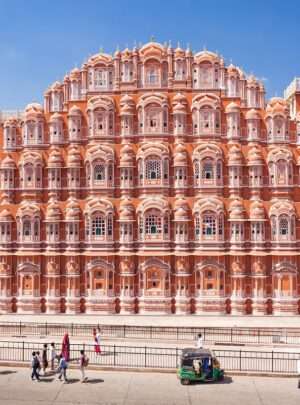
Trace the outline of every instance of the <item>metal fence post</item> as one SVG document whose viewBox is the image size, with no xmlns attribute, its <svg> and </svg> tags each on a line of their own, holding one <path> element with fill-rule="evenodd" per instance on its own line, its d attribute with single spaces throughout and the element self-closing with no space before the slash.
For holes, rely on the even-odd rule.
<svg viewBox="0 0 300 405">
<path fill-rule="evenodd" d="M 126 324 L 124 324 L 123 327 L 123 337 L 126 338 Z"/>
<path fill-rule="evenodd" d="M 147 365 L 147 348 L 145 345 L 144 350 L 145 348 L 144 353 L 144 366 L 146 369 Z"/>
<path fill-rule="evenodd" d="M 24 363 L 25 359 L 24 346 L 24 340 L 22 343 L 22 360 Z"/>
<path fill-rule="evenodd" d="M 231 327 L 230 332 L 231 330 L 230 335 L 231 336 L 230 341 L 232 344 L 233 340 L 233 330 Z"/>
<path fill-rule="evenodd" d="M 74 325 L 72 321 L 71 326 L 71 336 L 74 336 Z"/>
<path fill-rule="evenodd" d="M 113 353 L 113 357 L 114 361 L 113 362 L 115 367 L 116 365 L 116 347 L 114 344 L 113 348 L 114 347 Z"/>
<path fill-rule="evenodd" d="M 240 349 L 240 371 L 242 371 L 242 352 Z"/>
<path fill-rule="evenodd" d="M 19 335 L 22 336 L 22 323 L 20 320 L 19 325 Z"/>
<path fill-rule="evenodd" d="M 272 356 L 271 370 L 273 373 L 274 369 L 274 353 L 272 350 L 272 354 L 271 352 Z"/>
<path fill-rule="evenodd" d="M 206 327 L 204 327 L 203 330 L 203 341 L 206 341 Z"/>
</svg>

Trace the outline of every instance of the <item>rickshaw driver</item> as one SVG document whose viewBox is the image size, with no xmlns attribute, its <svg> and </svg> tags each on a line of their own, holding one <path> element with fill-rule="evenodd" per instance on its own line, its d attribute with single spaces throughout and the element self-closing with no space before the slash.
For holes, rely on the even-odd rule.
<svg viewBox="0 0 300 405">
<path fill-rule="evenodd" d="M 193 366 L 194 370 L 197 375 L 201 375 L 202 364 L 201 360 L 197 359 L 196 359 L 194 360 L 193 361 Z"/>
</svg>

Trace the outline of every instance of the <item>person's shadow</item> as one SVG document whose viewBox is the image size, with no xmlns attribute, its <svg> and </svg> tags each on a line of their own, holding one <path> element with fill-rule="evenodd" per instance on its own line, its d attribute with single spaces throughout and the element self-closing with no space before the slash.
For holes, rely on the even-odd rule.
<svg viewBox="0 0 300 405">
<path fill-rule="evenodd" d="M 105 381 L 102 379 L 96 379 L 98 378 L 90 379 L 90 378 L 86 380 L 85 383 L 92 384 L 102 383 Z"/>
<path fill-rule="evenodd" d="M 0 371 L 0 375 L 7 375 L 17 373 L 17 371 L 11 370 L 2 370 L 4 371 Z"/>
</svg>

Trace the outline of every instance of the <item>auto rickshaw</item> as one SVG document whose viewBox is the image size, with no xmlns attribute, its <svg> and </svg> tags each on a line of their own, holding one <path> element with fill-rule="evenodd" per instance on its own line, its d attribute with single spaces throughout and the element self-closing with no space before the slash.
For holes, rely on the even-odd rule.
<svg viewBox="0 0 300 405">
<path fill-rule="evenodd" d="M 193 382 L 208 382 L 219 381 L 224 379 L 224 370 L 220 368 L 220 364 L 212 351 L 205 349 L 186 348 L 182 350 L 180 362 L 177 372 L 178 377 L 183 385 L 187 385 Z"/>
</svg>

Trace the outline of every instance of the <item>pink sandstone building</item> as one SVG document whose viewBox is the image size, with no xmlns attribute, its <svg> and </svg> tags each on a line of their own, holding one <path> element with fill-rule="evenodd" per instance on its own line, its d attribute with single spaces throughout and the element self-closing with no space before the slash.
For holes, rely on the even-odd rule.
<svg viewBox="0 0 300 405">
<path fill-rule="evenodd" d="M 227 66 L 219 55 L 206 51 L 197 53 L 151 42 L 137 49 L 118 51 L 112 56 L 102 53 L 90 57 L 80 69 L 74 68 L 61 83 L 56 82 L 44 93 L 44 106 L 34 103 L 18 114 L 2 112 L 0 118 L 0 313 L 35 313 L 208 314 L 300 314 L 300 79 L 295 79 L 287 89 L 284 98 L 273 98 L 266 103 L 264 86 L 255 77 L 245 75 L 241 69 L 231 64 Z"/>
</svg>

